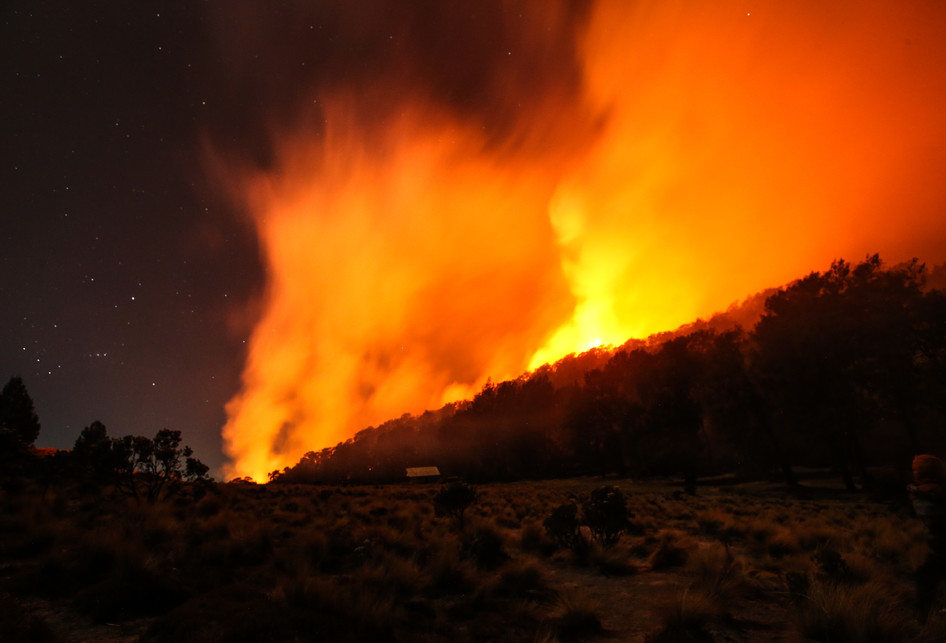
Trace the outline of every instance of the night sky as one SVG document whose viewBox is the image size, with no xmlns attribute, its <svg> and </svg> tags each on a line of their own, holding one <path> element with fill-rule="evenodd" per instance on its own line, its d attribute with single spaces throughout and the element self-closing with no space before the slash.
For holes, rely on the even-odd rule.
<svg viewBox="0 0 946 643">
<path fill-rule="evenodd" d="M 237 388 L 248 326 L 238 319 L 258 291 L 261 277 L 252 230 L 208 188 L 200 158 L 200 143 L 214 117 L 214 76 L 202 3 L 22 2 L 5 3 L 0 34 L 0 118 L 2 243 L 0 281 L 0 377 L 21 376 L 33 398 L 43 427 L 37 445 L 69 448 L 82 428 L 97 419 L 105 423 L 111 435 L 152 434 L 164 427 L 180 429 L 201 458 L 215 467 L 220 464 L 219 428 L 225 419 L 223 405 Z"/>
</svg>

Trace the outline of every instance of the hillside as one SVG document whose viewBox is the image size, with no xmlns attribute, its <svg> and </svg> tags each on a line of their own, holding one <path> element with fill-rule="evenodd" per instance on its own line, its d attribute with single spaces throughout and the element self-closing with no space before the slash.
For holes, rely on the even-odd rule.
<svg viewBox="0 0 946 643">
<path fill-rule="evenodd" d="M 489 383 L 474 399 L 415 416 L 408 415 L 365 430 L 338 446 L 307 453 L 297 465 L 272 474 L 273 480 L 289 482 L 401 480 L 407 466 L 437 465 L 447 474 L 478 481 L 552 477 L 580 474 L 679 475 L 691 481 L 701 476 L 734 470 L 749 477 L 779 474 L 791 485 L 793 465 L 834 465 L 848 487 L 871 484 L 868 465 L 906 466 L 911 454 L 944 446 L 941 431 L 946 355 L 944 292 L 928 287 L 942 277 L 941 269 L 930 274 L 917 262 L 887 268 L 876 255 L 855 266 L 839 260 L 824 272 L 814 272 L 784 287 L 757 294 L 715 316 L 642 341 L 633 340 L 616 349 L 599 348 L 565 358 L 512 381 Z"/>
</svg>

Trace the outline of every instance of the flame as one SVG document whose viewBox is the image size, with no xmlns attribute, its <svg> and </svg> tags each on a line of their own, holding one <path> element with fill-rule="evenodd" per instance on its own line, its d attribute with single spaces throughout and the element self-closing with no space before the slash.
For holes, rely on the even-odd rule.
<svg viewBox="0 0 946 643">
<path fill-rule="evenodd" d="M 271 470 L 295 462 L 306 450 L 344 440 L 356 430 L 412 410 L 421 410 L 471 396 L 489 376 L 503 378 L 519 375 L 533 348 L 568 308 L 569 293 L 557 270 L 557 258 L 544 207 L 554 183 L 547 168 L 499 165 L 483 151 L 484 143 L 476 133 L 445 122 L 432 127 L 430 113 L 403 116 L 389 125 L 382 148 L 367 149 L 347 108 L 332 108 L 324 146 L 289 145 L 282 174 L 258 176 L 250 189 L 270 278 L 266 310 L 253 335 L 244 376 L 244 391 L 227 405 L 230 420 L 224 431 L 232 454 L 239 455 L 233 473 L 261 479 Z"/>
<path fill-rule="evenodd" d="M 511 377 L 572 352 L 663 331 L 724 308 L 734 300 L 824 266 L 839 255 L 854 259 L 875 250 L 890 262 L 918 256 L 934 262 L 946 259 L 942 218 L 945 127 L 939 113 L 946 94 L 946 46 L 939 33 L 946 11 L 939 3 L 751 2 L 656 2 L 598 2 L 580 29 L 582 81 L 578 96 L 560 93 L 521 118 L 499 143 L 471 119 L 408 87 L 391 98 L 396 107 L 367 119 L 356 98 L 323 97 L 327 124 L 320 135 L 290 130 L 278 144 L 278 170 L 257 172 L 246 184 L 245 198 L 254 214 L 269 278 L 265 310 L 252 337 L 241 393 L 230 402 L 224 436 L 233 474 L 264 478 L 267 472 L 296 462 L 305 451 L 336 443 L 374 423 L 470 396 L 487 380 Z"/>
</svg>

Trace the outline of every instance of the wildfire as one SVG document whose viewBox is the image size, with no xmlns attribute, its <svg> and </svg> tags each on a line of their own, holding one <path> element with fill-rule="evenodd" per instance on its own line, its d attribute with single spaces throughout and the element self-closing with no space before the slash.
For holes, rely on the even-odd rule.
<svg viewBox="0 0 946 643">
<path fill-rule="evenodd" d="M 580 82 L 576 92 L 554 91 L 498 134 L 412 85 L 389 92 L 384 110 L 366 110 L 357 88 L 321 96 L 326 123 L 318 135 L 290 129 L 278 138 L 278 170 L 256 172 L 244 185 L 266 260 L 268 286 L 264 312 L 252 337 L 242 392 L 230 402 L 224 436 L 233 474 L 265 479 L 266 472 L 295 463 L 304 452 L 337 443 L 371 424 L 473 395 L 489 377 L 502 380 L 575 351 L 668 329 L 721 309 L 736 299 L 825 265 L 838 256 L 854 258 L 876 251 L 889 260 L 946 258 L 941 219 L 944 128 L 939 112 L 946 96 L 943 6 L 933 3 L 754 3 L 751 11 L 730 2 L 600 2 L 578 27 Z M 529 16 L 546 15 L 539 2 Z M 539 34 L 523 42 L 544 43 Z"/>
</svg>

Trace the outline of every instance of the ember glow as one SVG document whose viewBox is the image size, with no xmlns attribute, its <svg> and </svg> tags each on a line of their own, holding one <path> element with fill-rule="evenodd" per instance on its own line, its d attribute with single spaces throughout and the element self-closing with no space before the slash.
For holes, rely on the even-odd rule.
<svg viewBox="0 0 946 643">
<path fill-rule="evenodd" d="M 264 479 L 267 472 L 295 463 L 303 453 L 345 440 L 362 428 L 473 395 L 488 378 L 505 379 L 575 351 L 666 330 L 714 312 L 745 296 L 825 266 L 840 255 L 853 260 L 875 251 L 892 263 L 916 256 L 932 262 L 946 259 L 943 218 L 946 128 L 940 115 L 946 94 L 946 11 L 941 3 L 693 2 L 598 3 L 574 25 L 548 3 L 518 3 L 517 42 L 527 51 L 551 52 L 567 34 L 574 43 L 578 82 L 545 80 L 530 103 L 519 103 L 523 70 L 483 53 L 491 106 L 509 100 L 508 110 L 462 109 L 424 84 L 422 73 L 382 78 L 311 88 L 325 125 L 276 127 L 274 167 L 241 172 L 240 190 L 258 230 L 269 278 L 264 311 L 253 334 L 241 392 L 230 402 L 224 436 L 232 474 Z"/>
</svg>

